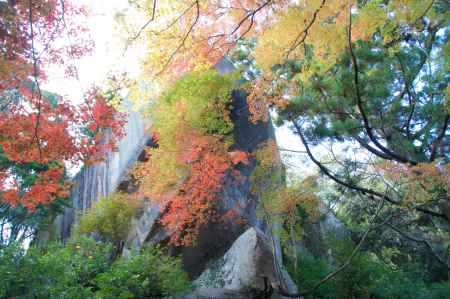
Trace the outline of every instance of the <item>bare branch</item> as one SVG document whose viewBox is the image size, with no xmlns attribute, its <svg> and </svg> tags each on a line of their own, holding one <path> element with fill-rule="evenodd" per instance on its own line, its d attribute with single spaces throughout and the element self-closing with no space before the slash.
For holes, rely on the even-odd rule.
<svg viewBox="0 0 450 299">
<path fill-rule="evenodd" d="M 152 12 L 152 16 L 151 17 L 140 29 L 135 36 L 130 39 L 129 41 L 130 43 L 137 39 L 140 35 L 146 28 L 150 23 L 154 21 L 155 17 L 156 9 L 157 0 L 153 0 Z"/>
</svg>

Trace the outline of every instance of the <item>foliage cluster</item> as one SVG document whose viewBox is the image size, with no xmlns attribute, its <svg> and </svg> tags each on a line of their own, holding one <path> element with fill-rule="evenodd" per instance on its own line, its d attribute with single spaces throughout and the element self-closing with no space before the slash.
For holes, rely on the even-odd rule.
<svg viewBox="0 0 450 299">
<path fill-rule="evenodd" d="M 37 209 L 42 210 L 53 202 L 66 198 L 69 185 L 66 181 L 65 164 L 91 163 L 101 160 L 107 150 L 114 149 L 117 139 L 122 135 L 123 116 L 108 104 L 95 87 L 87 91 L 84 96 L 85 102 L 76 106 L 68 99 L 43 90 L 40 86 L 48 82 L 47 71 L 50 67 L 63 69 L 67 78 L 78 78 L 75 61 L 92 52 L 93 44 L 84 21 L 87 16 L 86 8 L 68 1 L 18 1 L 1 1 L 0 6 L 0 50 L 2 54 L 0 60 L 0 175 L 1 201 L 10 210 L 26 208 L 30 215 Z"/>
<path fill-rule="evenodd" d="M 160 248 L 147 248 L 127 260 L 122 258 L 113 261 L 113 246 L 108 243 L 101 242 L 82 236 L 70 240 L 66 245 L 55 243 L 44 248 L 32 247 L 25 251 L 21 245 L 14 243 L 0 248 L 0 298 L 67 298 L 71 299 L 84 298 L 141 298 L 173 294 L 186 290 L 189 286 L 187 275 L 182 269 L 180 260 L 164 255 Z"/>
<path fill-rule="evenodd" d="M 295 180 L 286 186 L 284 169 L 278 152 L 278 148 L 275 140 L 271 139 L 260 145 L 253 154 L 256 161 L 256 165 L 250 177 L 251 189 L 252 193 L 259 196 L 260 200 L 260 207 L 264 217 L 282 216 L 282 220 L 290 227 L 296 227 L 299 218 L 304 218 L 311 217 L 311 219 L 318 217 L 318 199 L 316 195 L 317 189 L 315 176 L 311 176 L 301 180 Z"/>
<path fill-rule="evenodd" d="M 75 228 L 74 234 L 78 235 L 82 234 L 99 236 L 103 241 L 112 243 L 117 246 L 121 241 L 125 240 L 130 227 L 132 217 L 135 215 L 140 206 L 140 202 L 126 194 L 120 193 L 114 193 L 113 195 L 101 198 L 93 204 L 91 208 L 84 213 L 80 218 Z"/>
<path fill-rule="evenodd" d="M 182 270 L 180 259 L 174 258 L 163 254 L 160 248 L 154 247 L 145 249 L 140 254 L 133 256 L 130 260 L 120 259 L 115 262 L 109 271 L 99 274 L 96 279 L 99 290 L 96 294 L 96 298 L 148 298 L 152 296 L 170 295 L 185 291 L 189 288 L 189 282 L 187 273 Z"/>
<path fill-rule="evenodd" d="M 432 283 L 428 284 L 424 282 L 421 270 L 418 265 L 411 262 L 407 262 L 400 265 L 394 264 L 395 256 L 387 254 L 379 256 L 369 251 L 364 251 L 357 254 L 343 272 L 339 274 L 309 294 L 306 298 L 327 298 L 331 299 L 352 298 L 401 299 L 413 298 L 442 299 L 447 297 L 450 290 L 449 282 Z M 348 239 L 333 240 L 330 248 L 331 256 L 327 259 L 316 257 L 306 250 L 299 251 L 296 261 L 296 268 L 291 260 L 288 264 L 288 269 L 298 286 L 305 290 L 310 290 L 324 277 L 335 270 L 336 266 L 344 263 L 355 245 Z M 389 248 L 384 248 L 385 252 L 389 252 Z M 328 262 L 331 258 L 333 263 Z"/>
<path fill-rule="evenodd" d="M 216 70 L 208 70 L 189 74 L 180 79 L 165 93 L 152 108 L 152 114 L 154 122 L 153 127 L 158 132 L 158 148 L 149 151 L 150 161 L 139 164 L 135 169 L 135 175 L 141 181 L 140 190 L 146 196 L 161 203 L 166 213 L 162 218 L 162 222 L 172 233 L 171 242 L 177 244 L 192 244 L 201 226 L 213 218 L 215 201 L 223 179 L 232 170 L 232 166 L 239 163 L 248 163 L 247 156 L 244 152 L 231 150 L 233 124 L 230 118 L 231 103 L 232 99 L 231 94 L 236 78 L 235 74 L 222 76 Z"/>
</svg>

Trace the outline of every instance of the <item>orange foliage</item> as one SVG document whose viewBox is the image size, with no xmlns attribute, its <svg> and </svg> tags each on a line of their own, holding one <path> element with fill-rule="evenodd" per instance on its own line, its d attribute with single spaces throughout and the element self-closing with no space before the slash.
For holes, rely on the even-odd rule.
<svg viewBox="0 0 450 299">
<path fill-rule="evenodd" d="M 202 225 L 214 218 L 215 214 L 214 207 L 217 200 L 223 178 L 231 171 L 232 166 L 240 163 L 249 164 L 247 153 L 240 151 L 227 152 L 226 149 L 217 138 L 210 136 L 196 136 L 192 141 L 192 146 L 187 152 L 182 155 L 185 162 L 190 164 L 191 168 L 189 176 L 179 190 L 177 195 L 172 198 L 169 203 L 169 210 L 162 219 L 162 223 L 168 227 L 170 231 L 174 232 L 171 237 L 171 243 L 179 245 L 188 245 L 195 241 L 195 236 L 197 236 Z"/>
<path fill-rule="evenodd" d="M 174 196 L 167 198 L 167 191 L 147 194 L 153 199 L 162 203 L 165 208 L 165 213 L 160 222 L 172 233 L 170 243 L 178 245 L 189 245 L 193 243 L 201 227 L 217 216 L 214 210 L 224 177 L 229 174 L 234 175 L 233 166 L 240 163 L 249 164 L 248 154 L 240 150 L 228 151 L 221 138 L 214 136 L 206 136 L 193 132 L 189 134 L 184 132 L 186 138 L 183 138 L 184 150 L 175 154 L 174 158 L 186 165 L 190 165 L 187 177 L 178 188 Z M 145 185 L 150 178 L 159 175 L 151 168 L 152 164 L 151 158 L 148 163 L 143 164 L 138 170 L 138 176 Z"/>
<path fill-rule="evenodd" d="M 56 165 L 55 167 L 51 167 L 47 170 L 40 173 L 40 175 L 35 182 L 24 195 L 20 195 L 20 185 L 16 180 L 10 181 L 11 187 L 7 191 L 2 194 L 5 201 L 13 205 L 22 204 L 29 210 L 34 210 L 38 204 L 48 204 L 57 197 L 64 198 L 68 196 L 68 189 L 70 185 L 68 182 L 62 183 L 64 176 L 64 168 Z"/>
<path fill-rule="evenodd" d="M 439 200 L 443 196 L 450 196 L 450 163 L 443 165 L 438 165 L 434 163 L 419 163 L 418 165 L 412 166 L 391 162 L 383 162 L 376 166 L 389 179 L 401 186 L 404 186 L 406 191 L 404 204 L 409 205 L 425 203 L 435 200 Z"/>
<path fill-rule="evenodd" d="M 3 191 L 3 200 L 11 204 L 22 204 L 29 209 L 33 209 L 39 204 L 49 204 L 54 198 L 67 195 L 69 185 L 64 183 L 64 167 L 65 162 L 78 163 L 82 161 L 88 163 L 99 161 L 104 157 L 107 150 L 113 150 L 118 139 L 122 134 L 122 127 L 124 123 L 124 115 L 119 113 L 94 91 L 90 94 L 89 103 L 81 107 L 81 111 L 60 97 L 56 106 L 44 98 L 39 100 L 34 92 L 24 89 L 24 95 L 29 96 L 27 105 L 20 104 L 12 105 L 8 112 L 0 112 L 0 148 L 8 162 L 0 170 L 0 186 Z M 23 165 L 30 164 L 29 173 L 38 176 L 31 185 L 24 184 L 14 172 L 17 164 Z M 104 137 L 104 131 L 111 129 L 112 135 L 107 141 Z M 85 128 L 75 135 L 74 128 Z"/>
</svg>

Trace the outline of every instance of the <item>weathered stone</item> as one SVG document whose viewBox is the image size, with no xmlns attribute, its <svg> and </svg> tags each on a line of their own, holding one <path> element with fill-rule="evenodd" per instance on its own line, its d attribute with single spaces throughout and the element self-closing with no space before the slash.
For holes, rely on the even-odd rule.
<svg viewBox="0 0 450 299">
<path fill-rule="evenodd" d="M 134 216 L 131 222 L 131 227 L 126 240 L 124 246 L 122 254 L 126 257 L 130 257 L 132 249 L 136 249 L 139 250 L 143 245 L 147 238 L 149 233 L 149 228 L 152 228 L 160 215 L 161 214 L 159 205 L 150 201 L 145 200 L 142 207 L 135 217 Z"/>
<path fill-rule="evenodd" d="M 269 291 L 270 286 L 277 290 L 282 285 L 285 290 L 291 293 L 298 291 L 287 274 L 277 262 L 274 258 L 271 245 L 272 241 L 268 239 L 264 233 L 254 228 L 250 228 L 245 233 L 241 235 L 223 257 L 215 262 L 205 271 L 200 276 L 194 283 L 200 288 L 215 288 L 231 290 L 241 292 L 254 292 Z"/>
<path fill-rule="evenodd" d="M 120 140 L 117 152 L 108 152 L 104 161 L 96 164 L 83 167 L 73 180 L 73 187 L 71 191 L 70 203 L 65 208 L 63 213 L 56 218 L 55 225 L 58 231 L 57 234 L 59 238 L 65 239 L 70 236 L 70 232 L 73 224 L 78 213 L 81 213 L 87 209 L 102 196 L 106 196 L 115 191 L 117 187 L 127 173 L 128 170 L 135 161 L 145 145 L 148 137 L 145 131 L 146 121 L 143 120 L 138 112 L 130 112 L 127 119 L 127 123 L 124 129 L 126 135 Z"/>
</svg>

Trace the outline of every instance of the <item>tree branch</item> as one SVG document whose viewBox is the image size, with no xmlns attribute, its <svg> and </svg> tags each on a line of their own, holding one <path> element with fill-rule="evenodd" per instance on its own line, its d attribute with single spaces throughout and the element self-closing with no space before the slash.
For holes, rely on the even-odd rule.
<svg viewBox="0 0 450 299">
<path fill-rule="evenodd" d="M 430 243 L 426 240 L 413 237 L 403 232 L 397 228 L 392 225 L 388 223 L 387 226 L 405 238 L 409 240 L 417 243 L 421 243 L 425 245 L 436 259 L 450 271 L 450 265 L 439 256 L 433 249 L 433 248 Z"/>
<path fill-rule="evenodd" d="M 354 82 L 356 94 L 356 102 L 358 109 L 363 121 L 364 127 L 370 140 L 383 152 L 387 155 L 391 157 L 395 160 L 402 163 L 408 163 L 413 165 L 417 165 L 417 162 L 409 159 L 405 157 L 399 155 L 382 145 L 374 135 L 373 130 L 364 109 L 362 102 L 362 97 L 360 89 L 359 80 L 359 70 L 356 57 L 353 48 L 351 38 L 352 15 L 350 11 L 349 23 L 348 38 L 349 49 L 352 61 L 354 76 Z"/>
<path fill-rule="evenodd" d="M 164 72 L 169 64 L 170 64 L 175 56 L 178 52 L 184 45 L 187 39 L 191 33 L 198 22 L 198 21 L 200 17 L 200 9 L 199 0 L 196 0 L 190 8 L 195 4 L 196 8 L 196 16 L 194 21 L 191 25 L 189 29 L 186 33 L 178 47 L 173 51 L 168 60 L 167 60 L 162 68 L 155 76 L 158 76 Z"/>
<path fill-rule="evenodd" d="M 155 17 L 156 10 L 157 0 L 153 0 L 152 12 L 152 16 L 151 17 L 140 29 L 135 36 L 134 36 L 129 40 L 127 40 L 131 43 L 136 40 L 150 23 L 154 21 Z"/>
<path fill-rule="evenodd" d="M 436 157 L 437 149 L 439 145 L 442 141 L 445 136 L 449 123 L 450 115 L 448 114 L 447 114 L 444 120 L 444 124 L 443 125 L 440 133 L 434 142 L 432 143 L 431 148 L 431 152 L 429 161 L 432 162 L 434 161 Z"/>
<path fill-rule="evenodd" d="M 310 289 L 306 291 L 300 292 L 297 294 L 291 294 L 282 290 L 278 290 L 278 293 L 285 297 L 295 298 L 308 295 L 312 293 L 322 285 L 328 281 L 333 278 L 348 267 L 354 257 L 355 257 L 365 241 L 368 235 L 371 231 L 375 230 L 384 225 L 395 215 L 390 215 L 392 216 L 387 217 L 384 221 L 376 225 L 371 225 L 364 233 L 361 239 L 352 251 L 351 253 L 344 263 L 335 270 L 331 272 L 319 281 Z M 377 217 L 383 206 L 383 201 L 380 201 L 378 208 L 371 222 L 374 223 Z"/>
<path fill-rule="evenodd" d="M 325 4 L 326 0 L 322 0 L 321 5 L 317 8 L 313 14 L 313 16 L 308 24 L 302 32 L 298 35 L 294 41 L 286 54 L 286 58 L 289 58 L 290 54 L 300 45 L 305 42 L 307 36 L 310 29 L 314 23 L 320 10 L 322 9 Z"/>
<path fill-rule="evenodd" d="M 360 193 L 364 195 L 368 195 L 372 200 L 375 197 L 380 198 L 394 205 L 399 206 L 402 204 L 394 200 L 385 194 L 378 192 L 374 190 L 358 186 L 351 183 L 345 181 L 341 179 L 335 175 L 319 161 L 315 158 L 311 151 L 306 139 L 300 128 L 296 122 L 292 121 L 293 125 L 303 144 L 310 159 L 324 174 L 335 182 L 343 186 Z M 417 206 L 412 208 L 423 213 L 443 219 L 448 222 L 449 221 L 444 214 L 443 214 Z"/>
</svg>

